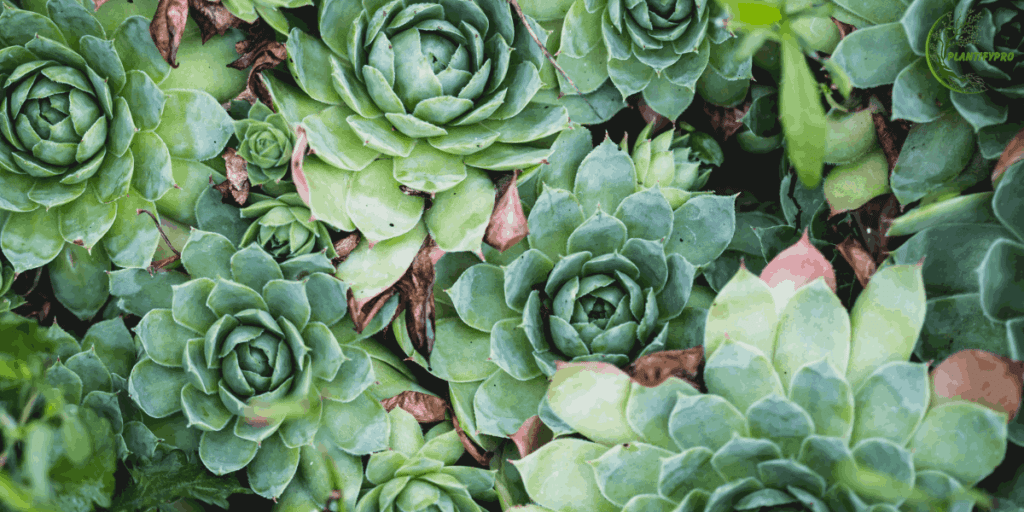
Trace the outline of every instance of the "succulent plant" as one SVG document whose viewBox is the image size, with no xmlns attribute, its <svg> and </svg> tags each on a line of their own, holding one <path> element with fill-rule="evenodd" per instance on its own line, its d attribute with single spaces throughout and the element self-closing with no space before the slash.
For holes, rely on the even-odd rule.
<svg viewBox="0 0 1024 512">
<path fill-rule="evenodd" d="M 924 282 L 929 297 L 928 312 L 916 351 L 923 360 L 944 358 L 962 349 L 980 349 L 1014 359 L 1021 359 L 1020 348 L 1024 342 L 1024 310 L 1020 308 L 1024 287 L 1020 261 L 1024 256 L 1024 222 L 1021 205 L 1024 189 L 1024 164 L 1019 162 L 1006 169 L 993 192 L 982 192 L 954 197 L 915 209 L 896 219 L 888 232 L 890 236 L 914 235 L 891 254 L 891 263 L 917 262 L 927 254 L 923 264 Z M 1017 444 L 1024 444 L 1024 420 L 1019 413 L 1010 427 L 1010 439 Z"/>
<path fill-rule="evenodd" d="M 287 193 L 275 198 L 255 201 L 240 210 L 241 217 L 257 219 L 249 225 L 241 241 L 241 246 L 246 246 L 255 241 L 278 260 L 282 260 L 323 250 L 331 258 L 338 257 L 325 224 L 313 219 L 310 210 L 297 193 Z"/>
<path fill-rule="evenodd" d="M 159 85 L 171 72 L 148 35 L 148 20 L 137 16 L 126 18 L 113 33 L 108 33 L 86 8 L 72 0 L 52 0 L 46 4 L 50 16 L 6 6 L 0 16 L 5 58 L 0 73 L 4 81 L 4 105 L 0 120 L 0 209 L 9 211 L 0 240 L 0 246 L 17 273 L 39 267 L 73 251 L 72 243 L 92 250 L 98 243 L 103 248 L 88 255 L 93 261 L 73 271 L 65 269 L 54 273 L 53 279 L 68 284 L 88 274 L 93 281 L 111 266 L 143 267 L 149 264 L 160 238 L 151 220 L 136 215 L 136 209 L 154 210 L 153 203 L 173 187 L 172 160 L 199 161 L 218 155 L 231 133 L 230 119 L 212 96 L 200 90 L 161 90 Z M 102 305 L 104 297 L 95 297 L 88 306 L 81 306 L 65 293 L 57 296 L 82 318 L 91 317 Z M 79 296 L 102 292 L 104 285 L 78 291 Z"/>
<path fill-rule="evenodd" d="M 494 490 L 494 471 L 455 465 L 465 451 L 458 435 L 450 422 L 443 422 L 432 428 L 424 435 L 419 424 L 412 415 L 397 406 L 388 414 L 392 430 L 387 450 L 372 454 L 366 465 L 366 480 L 369 485 L 361 491 L 355 512 L 372 512 L 452 510 L 462 512 L 479 512 L 483 510 L 474 500 L 494 501 L 496 497 Z"/>
<path fill-rule="evenodd" d="M 833 57 L 846 72 L 854 86 L 864 89 L 893 83 L 893 117 L 920 123 L 933 122 L 946 115 L 950 102 L 969 134 L 972 127 L 989 159 L 995 157 L 1017 129 L 1007 130 L 1004 124 L 1016 125 L 1024 120 L 1017 101 L 1023 96 L 1020 70 L 1016 67 L 1022 58 L 1022 10 L 1013 1 L 989 1 L 961 0 L 950 2 L 934 0 L 915 0 L 898 6 L 881 2 L 837 2 L 836 16 L 860 28 L 839 42 Z M 972 52 L 996 52 L 998 57 L 958 61 L 949 54 L 966 54 L 973 58 Z M 951 83 L 953 79 L 985 82 L 980 88 Z M 945 35 L 945 49 L 935 47 Z M 936 77 L 936 73 L 947 81 L 945 86 Z"/>
<path fill-rule="evenodd" d="M 520 2 L 524 11 L 555 32 L 550 38 L 560 37 L 551 53 L 558 56 L 555 61 L 567 77 L 552 69 L 547 74 L 549 80 L 557 80 L 559 93 L 567 95 L 592 94 L 609 81 L 623 98 L 639 93 L 654 111 L 674 120 L 690 105 L 697 90 L 709 101 L 730 105 L 742 101 L 746 94 L 751 73 L 751 61 L 749 56 L 736 62 L 732 59 L 736 40 L 724 24 L 729 14 L 718 2 L 695 0 L 673 2 L 646 0 L 623 3 L 612 0 L 563 0 L 556 2 L 531 0 Z"/>
<path fill-rule="evenodd" d="M 239 142 L 237 154 L 247 162 L 246 169 L 249 181 L 254 185 L 262 185 L 268 182 L 282 180 L 288 172 L 295 140 L 295 135 L 282 114 L 273 112 L 260 102 L 255 102 L 248 111 L 247 118 L 235 121 L 235 134 Z"/>
<path fill-rule="evenodd" d="M 143 423 L 134 420 L 135 408 L 125 396 L 127 373 L 135 359 L 135 348 L 131 335 L 120 318 L 104 321 L 91 325 L 81 343 L 58 326 L 41 327 L 34 321 L 7 312 L 0 314 L 0 336 L 5 342 L 0 354 L 0 363 L 9 369 L 0 380 L 0 413 L 4 418 L 2 435 L 4 468 L 17 484 L 26 484 L 29 490 L 28 505 L 45 509 L 46 501 L 64 511 L 92 511 L 94 506 L 110 507 L 115 485 L 114 473 L 119 459 L 124 460 L 155 437 Z"/>
<path fill-rule="evenodd" d="M 721 148 L 714 138 L 683 123 L 684 134 L 678 135 L 671 129 L 651 138 L 654 123 L 649 123 L 637 136 L 630 152 L 628 137 L 624 137 L 619 144 L 620 149 L 631 158 L 637 179 L 636 193 L 657 186 L 673 209 L 677 208 L 705 185 L 713 168 L 722 165 L 724 158 Z M 553 146 L 557 154 L 552 156 L 547 164 L 542 165 L 535 178 L 518 186 L 525 202 L 531 207 L 546 186 L 568 190 L 573 189 L 580 164 L 594 148 L 589 132 L 574 125 L 574 129 L 562 132 L 556 140 Z"/>
<path fill-rule="evenodd" d="M 397 2 L 329 0 L 321 6 L 319 18 L 320 40 L 294 28 L 288 37 L 289 68 L 300 89 L 269 76 L 266 82 L 276 105 L 290 123 L 301 127 L 314 154 L 306 157 L 294 178 L 301 196 L 317 219 L 343 231 L 361 231 L 363 241 L 339 267 L 338 276 L 351 284 L 356 301 L 368 300 L 397 281 L 405 272 L 428 233 L 444 251 L 478 251 L 494 206 L 494 188 L 486 171 L 532 170 L 549 156 L 554 135 L 569 125 L 566 109 L 531 102 L 540 86 L 538 71 L 544 59 L 506 3 L 489 0 Z M 424 213 L 425 198 L 430 196 L 432 207 Z M 386 267 L 375 264 L 383 259 L 391 260 Z"/>
<path fill-rule="evenodd" d="M 120 266 L 144 266 L 151 255 L 133 253 L 122 238 L 137 233 L 129 229 L 137 200 L 119 203 L 132 187 L 145 205 L 171 188 L 170 157 L 198 160 L 213 157 L 226 143 L 229 119 L 213 98 L 199 91 L 162 91 L 157 87 L 170 70 L 168 65 L 161 66 L 155 46 L 138 39 L 147 32 L 145 19 L 129 17 L 110 38 L 82 5 L 66 0 L 53 0 L 47 4 L 52 14 L 49 19 L 33 12 L 6 7 L 0 21 L 5 33 L 6 52 L 12 56 L 4 72 L 6 101 L 3 148 L 6 163 L 3 170 L 4 209 L 12 212 L 5 225 L 5 252 L 19 272 L 39 266 L 55 258 L 65 240 L 91 248 L 103 238 L 111 260 Z M 42 215 L 51 207 L 59 207 L 56 215 Z M 103 237 L 112 228 L 118 236 Z M 59 243 L 52 237 L 63 236 Z"/>
<path fill-rule="evenodd" d="M 132 369 L 128 382 L 130 394 L 146 414 L 156 419 L 183 413 L 190 429 L 202 431 L 197 453 L 205 466 L 217 476 L 246 468 L 253 491 L 270 499 L 280 496 L 295 476 L 302 446 L 310 445 L 319 431 L 339 449 L 359 455 L 382 449 L 388 436 L 387 416 L 380 404 L 363 393 L 375 380 L 369 355 L 357 348 L 340 346 L 332 329 L 340 329 L 347 310 L 347 286 L 329 274 L 333 268 L 323 254 L 311 254 L 280 263 L 255 243 L 239 250 L 221 234 L 194 230 L 181 252 L 181 260 L 191 279 L 171 286 L 172 296 L 158 299 L 167 307 L 151 308 L 136 329 L 145 354 Z"/>
<path fill-rule="evenodd" d="M 849 314 L 830 288 L 828 263 L 819 254 L 793 261 L 788 253 L 772 261 L 760 279 L 742 268 L 712 303 L 704 334 L 706 395 L 677 378 L 652 388 L 641 386 L 617 369 L 591 364 L 565 364 L 554 376 L 546 397 L 555 415 L 588 439 L 556 439 L 515 464 L 532 499 L 544 510 L 742 510 L 783 505 L 816 510 L 881 509 L 928 510 L 933 503 L 968 510 L 971 498 L 961 493 L 989 474 L 1002 461 L 1006 447 L 1006 415 L 969 401 L 932 402 L 927 364 L 907 362 L 924 318 L 925 296 L 920 266 L 898 265 L 877 272 Z"/>
<path fill-rule="evenodd" d="M 262 19 L 275 30 L 281 34 L 286 35 L 289 31 L 289 23 L 287 18 L 279 9 L 284 8 L 295 8 L 313 5 L 313 0 L 228 0 L 223 3 L 230 13 L 248 23 L 254 23 L 258 18 Z"/>
<path fill-rule="evenodd" d="M 0 252 L 0 313 L 6 312 L 18 307 L 25 302 L 22 297 L 14 293 L 11 289 L 15 276 L 14 270 Z"/>
<path fill-rule="evenodd" d="M 576 174 L 574 192 L 546 187 L 529 212 L 529 238 L 507 254 L 491 253 L 487 262 L 472 261 L 473 255 L 447 254 L 436 265 L 435 299 L 438 304 L 436 339 L 429 360 L 407 348 L 407 353 L 438 376 L 452 383 L 452 401 L 459 421 L 472 438 L 477 430 L 484 434 L 503 437 L 515 433 L 526 419 L 537 414 L 547 381 L 558 361 L 608 361 L 622 367 L 645 353 L 691 346 L 686 326 L 701 315 L 684 312 L 695 276 L 721 253 L 732 238 L 734 226 L 733 197 L 696 195 L 674 209 L 657 187 L 636 192 L 639 183 L 632 158 L 607 139 L 584 158 Z"/>
</svg>

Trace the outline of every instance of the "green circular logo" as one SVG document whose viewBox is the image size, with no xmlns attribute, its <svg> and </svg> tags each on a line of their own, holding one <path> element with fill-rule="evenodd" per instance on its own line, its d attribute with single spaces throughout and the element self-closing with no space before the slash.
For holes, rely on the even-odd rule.
<svg viewBox="0 0 1024 512">
<path fill-rule="evenodd" d="M 969 45 L 975 42 L 977 25 L 981 13 L 970 13 L 962 23 L 956 23 L 952 11 L 938 19 L 931 27 L 926 42 L 926 61 L 932 73 L 940 84 L 954 91 L 966 94 L 978 94 L 988 89 L 980 75 L 971 72 L 972 68 L 967 63 L 973 60 L 981 60 L 987 58 L 987 54 L 970 51 Z"/>
</svg>

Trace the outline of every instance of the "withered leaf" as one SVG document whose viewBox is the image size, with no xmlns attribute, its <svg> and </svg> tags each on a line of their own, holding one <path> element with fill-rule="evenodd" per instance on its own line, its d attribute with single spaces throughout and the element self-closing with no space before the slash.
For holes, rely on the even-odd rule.
<svg viewBox="0 0 1024 512">
<path fill-rule="evenodd" d="M 831 18 L 839 30 L 841 38 L 844 38 L 857 29 L 854 26 L 840 21 L 835 19 L 836 18 Z"/>
<path fill-rule="evenodd" d="M 1021 160 L 1024 159 L 1024 128 L 1013 137 L 1004 150 L 996 164 L 992 176 L 993 185 L 997 183 L 1005 172 L 1008 167 Z"/>
<path fill-rule="evenodd" d="M 235 51 L 241 56 L 227 66 L 240 70 L 251 68 L 248 75 L 246 88 L 236 99 L 244 100 L 252 103 L 258 100 L 273 109 L 272 99 L 268 90 L 262 79 L 262 71 L 276 66 L 287 58 L 287 51 L 284 43 L 276 41 L 274 31 L 260 19 L 250 27 L 248 38 L 235 44 Z"/>
<path fill-rule="evenodd" d="M 156 11 L 150 24 L 149 30 L 152 38 L 162 56 L 173 67 L 177 69 L 176 56 L 188 19 L 189 7 L 188 0 L 159 0 Z"/>
<path fill-rule="evenodd" d="M 877 265 L 870 253 L 866 250 L 861 242 L 852 237 L 848 237 L 836 246 L 837 249 L 846 261 L 851 265 L 858 280 L 862 287 L 866 287 L 871 277 L 877 270 Z"/>
<path fill-rule="evenodd" d="M 344 261 L 353 250 L 357 247 L 360 240 L 360 236 L 358 232 L 353 232 L 348 234 L 334 243 L 334 248 L 338 255 L 333 261 L 334 264 L 338 264 Z"/>
<path fill-rule="evenodd" d="M 397 406 L 409 413 L 420 423 L 436 423 L 444 420 L 447 404 L 442 398 L 422 393 L 416 391 L 408 390 L 390 398 L 381 401 L 381 403 L 386 410 L 391 411 Z"/>
<path fill-rule="evenodd" d="M 635 382 L 647 387 L 654 387 L 662 383 L 670 377 L 677 377 L 689 383 L 699 390 L 703 390 L 702 375 L 704 360 L 703 346 L 682 350 L 673 350 L 657 352 L 640 357 L 625 370 Z"/>
<path fill-rule="evenodd" d="M 376 296 L 359 301 L 356 300 L 351 289 L 349 290 L 348 299 L 348 308 L 356 331 L 361 333 L 384 305 L 398 290 L 393 286 L 386 289 Z M 388 318 L 388 323 L 392 320 Z"/>
<path fill-rule="evenodd" d="M 408 334 L 413 345 L 423 356 L 429 356 L 432 350 L 434 342 L 435 318 L 435 305 L 433 291 L 435 275 L 434 265 L 431 255 L 435 243 L 429 236 L 423 243 L 416 257 L 404 276 L 394 286 L 400 292 L 400 301 L 399 312 L 405 310 Z"/>
<path fill-rule="evenodd" d="M 749 101 L 738 107 L 729 108 L 716 106 L 706 101 L 704 107 L 704 111 L 710 118 L 710 124 L 715 131 L 722 139 L 722 141 L 726 141 L 743 127 L 742 120 L 751 106 Z"/>
<path fill-rule="evenodd" d="M 472 441 L 461 427 L 453 411 L 451 415 L 454 428 L 457 432 L 464 447 L 471 457 L 484 467 L 489 467 L 490 461 L 494 454 L 489 451 L 485 451 L 479 447 Z"/>
<path fill-rule="evenodd" d="M 229 10 L 218 0 L 187 0 L 192 10 L 191 16 L 200 28 L 203 44 L 216 35 L 224 35 L 229 29 L 244 27 L 247 23 L 231 14 Z"/>
<path fill-rule="evenodd" d="M 1024 363 L 982 350 L 968 349 L 956 352 L 932 370 L 931 376 L 935 392 L 938 396 L 946 398 L 959 398 L 977 403 L 999 412 L 1006 412 L 1009 416 L 1008 421 L 1012 421 L 1020 406 L 1024 380 L 1022 374 Z"/>
<path fill-rule="evenodd" d="M 529 231 L 517 187 L 517 179 L 520 172 L 517 168 L 511 176 L 498 187 L 494 209 L 484 235 L 484 242 L 503 252 L 517 244 L 528 235 Z"/>
<path fill-rule="evenodd" d="M 242 157 L 238 156 L 235 148 L 227 148 L 221 157 L 225 160 L 227 175 L 227 179 L 219 185 L 215 185 L 214 188 L 222 193 L 224 200 L 235 204 L 238 206 L 244 206 L 247 201 L 250 189 L 250 184 L 247 173 L 246 167 L 247 163 Z"/>
<path fill-rule="evenodd" d="M 553 436 L 553 432 L 541 421 L 538 415 L 534 415 L 525 421 L 516 433 L 510 436 L 518 449 L 520 457 L 525 457 L 535 451 L 548 442 L 552 440 Z"/>
<path fill-rule="evenodd" d="M 889 256 L 888 244 L 889 238 L 887 233 L 895 218 L 899 215 L 903 208 L 893 193 L 874 198 L 853 212 L 852 216 L 861 234 L 861 239 L 865 248 L 878 265 Z"/>
</svg>

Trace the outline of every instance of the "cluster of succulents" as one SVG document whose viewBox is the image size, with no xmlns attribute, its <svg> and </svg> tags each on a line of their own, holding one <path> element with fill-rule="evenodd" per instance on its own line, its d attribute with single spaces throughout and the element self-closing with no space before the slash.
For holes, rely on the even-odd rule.
<svg viewBox="0 0 1024 512">
<path fill-rule="evenodd" d="M 508 512 L 803 510 L 844 512 L 1010 510 L 1024 507 L 1024 420 L 1018 415 L 1024 392 L 1024 120 L 1020 117 L 1022 7 L 1019 0 L 805 1 L 667 0 L 9 0 L 0 9 L 0 511 Z M 985 91 L 950 92 L 949 83 L 977 76 Z"/>
<path fill-rule="evenodd" d="M 910 265 L 892 266 L 876 274 L 849 314 L 828 286 L 829 271 L 812 281 L 771 265 L 760 277 L 741 269 L 712 303 L 704 338 L 706 395 L 681 380 L 672 379 L 654 387 L 644 387 L 613 368 L 584 364 L 566 364 L 554 375 L 546 396 L 555 415 L 587 439 L 557 439 L 517 463 L 531 499 L 546 510 L 744 510 L 792 504 L 820 511 L 874 506 L 926 510 L 931 503 L 961 503 L 963 492 L 991 473 L 1004 457 L 1007 431 L 1005 415 L 978 404 L 963 401 L 941 402 L 932 397 L 926 364 L 907 362 L 924 318 L 925 298 L 921 267 Z M 571 485 L 578 493 L 563 492 Z"/>
</svg>

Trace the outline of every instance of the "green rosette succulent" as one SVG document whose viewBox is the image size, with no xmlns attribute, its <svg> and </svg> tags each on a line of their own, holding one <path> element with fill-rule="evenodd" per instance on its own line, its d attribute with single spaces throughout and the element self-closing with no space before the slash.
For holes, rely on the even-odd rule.
<svg viewBox="0 0 1024 512">
<path fill-rule="evenodd" d="M 447 253 L 438 263 L 435 299 L 438 305 L 436 337 L 429 360 L 407 346 L 404 350 L 437 376 L 451 382 L 452 401 L 460 423 L 471 437 L 480 433 L 501 438 L 515 433 L 526 419 L 538 413 L 548 377 L 555 372 L 557 361 L 606 361 L 621 367 L 650 352 L 694 346 L 695 327 L 702 325 L 703 308 L 685 311 L 695 276 L 724 250 L 734 235 L 734 197 L 696 195 L 674 209 L 657 187 L 639 191 L 636 169 L 630 155 L 607 140 L 591 151 L 578 167 L 573 192 L 546 186 L 528 215 L 529 238 L 504 254 L 491 252 L 483 264 L 472 254 Z"/>
<path fill-rule="evenodd" d="M 324 250 L 329 258 L 338 257 L 325 224 L 313 219 L 310 210 L 297 193 L 287 193 L 278 197 L 256 201 L 240 210 L 241 218 L 257 219 L 249 225 L 242 238 L 240 245 L 246 246 L 255 241 L 276 259 L 280 260 Z"/>
<path fill-rule="evenodd" d="M 852 24 L 860 29 L 843 38 L 832 57 L 846 71 L 854 87 L 865 88 L 893 84 L 893 118 L 920 123 L 936 122 L 952 115 L 953 119 L 944 122 L 942 137 L 948 147 L 965 146 L 967 154 L 959 157 L 960 151 L 944 157 L 963 168 L 970 156 L 969 139 L 975 135 L 985 158 L 995 159 L 1024 121 L 1019 99 L 1024 98 L 1024 80 L 1019 64 L 1024 58 L 1022 25 L 1024 13 L 1019 3 L 1011 1 L 973 0 L 918 0 L 898 5 L 880 1 L 854 2 L 834 0 L 836 18 Z M 966 55 L 972 59 L 957 61 L 949 54 Z M 916 199 L 904 199 L 896 190 L 904 205 Z M 971 82 L 984 82 L 979 88 Z M 959 169 L 944 171 L 955 174 Z"/>
<path fill-rule="evenodd" d="M 745 98 L 751 76 L 751 57 L 734 60 L 738 41 L 726 27 L 728 12 L 716 1 L 692 0 L 675 1 L 645 0 L 624 2 L 620 0 L 564 0 L 556 1 L 530 0 L 521 2 L 524 11 L 554 33 L 548 37 L 558 65 L 567 75 L 568 79 L 548 64 L 544 79 L 562 95 L 593 96 L 600 101 L 603 87 L 609 82 L 623 99 L 638 92 L 654 111 L 671 119 L 677 118 L 690 104 L 697 91 L 707 100 L 721 105 L 735 105 Z"/>
<path fill-rule="evenodd" d="M 181 252 L 181 261 L 190 278 L 170 287 L 173 296 L 159 299 L 163 306 L 148 310 L 136 330 L 145 353 L 129 374 L 128 387 L 132 398 L 148 416 L 159 419 L 182 413 L 190 430 L 202 431 L 197 455 L 211 472 L 220 475 L 246 468 L 252 490 L 266 498 L 280 497 L 296 474 L 302 446 L 311 446 L 318 433 L 339 449 L 357 456 L 384 448 L 388 434 L 387 416 L 382 406 L 364 392 L 375 380 L 370 358 L 362 349 L 340 345 L 334 331 L 341 336 L 348 327 L 340 321 L 347 313 L 347 285 L 331 276 L 332 266 L 323 254 L 312 254 L 280 263 L 255 243 L 239 250 L 221 234 L 194 230 Z M 141 274 L 117 275 L 113 283 L 138 282 Z"/>
<path fill-rule="evenodd" d="M 631 151 L 628 138 L 624 137 L 618 147 L 631 158 L 637 179 L 635 191 L 639 192 L 657 186 L 673 209 L 678 208 L 706 184 L 712 170 L 723 163 L 724 155 L 718 143 L 708 134 L 695 131 L 683 122 L 684 134 L 678 134 L 671 129 L 651 138 L 654 123 L 650 123 L 638 134 Z M 574 129 L 561 132 L 553 145 L 555 152 L 546 164 L 542 165 L 534 179 L 519 185 L 519 190 L 525 203 L 531 207 L 545 186 L 567 190 L 573 189 L 582 161 L 595 149 L 589 131 L 574 124 Z"/>
<path fill-rule="evenodd" d="M 445 251 L 479 251 L 494 205 L 494 187 L 487 171 L 532 170 L 552 154 L 551 144 L 556 133 L 569 126 L 566 109 L 531 102 L 539 88 L 543 55 L 503 0 L 400 2 L 330 0 L 321 5 L 319 18 L 320 40 L 294 28 L 288 37 L 289 67 L 299 89 L 269 76 L 267 82 L 277 108 L 291 124 L 301 127 L 314 154 L 305 158 L 294 181 L 316 218 L 342 231 L 361 231 L 363 242 L 339 268 L 338 276 L 351 285 L 357 301 L 371 298 L 401 278 L 428 234 Z M 376 263 L 384 259 L 392 262 L 386 269 Z M 428 196 L 432 207 L 424 212 Z"/>
<path fill-rule="evenodd" d="M 247 162 L 246 169 L 250 183 L 254 185 L 262 185 L 271 181 L 280 182 L 288 172 L 295 140 L 294 133 L 282 114 L 273 112 L 260 102 L 255 102 L 248 111 L 247 118 L 235 121 L 235 134 L 239 142 L 237 154 Z"/>
<path fill-rule="evenodd" d="M 942 359 L 963 349 L 979 349 L 1017 360 L 1024 358 L 1020 350 L 1024 345 L 1024 310 L 1020 307 L 1024 296 L 1024 277 L 1021 272 L 1024 255 L 1024 163 L 1018 162 L 1008 168 L 999 180 L 994 192 L 982 192 L 954 197 L 917 208 L 896 219 L 887 233 L 891 236 L 914 235 L 891 254 L 889 262 L 899 264 L 918 261 L 927 254 L 923 264 L 924 282 L 929 296 L 928 312 L 916 351 L 921 360 Z M 1010 426 L 1010 438 L 1015 444 L 1024 445 L 1024 420 L 1019 413 Z"/>
<path fill-rule="evenodd" d="M 971 510 L 972 498 L 964 492 L 985 477 L 1003 460 L 1006 448 L 1006 415 L 969 401 L 933 402 L 927 364 L 907 362 L 924 319 L 925 293 L 920 266 L 899 264 L 876 273 L 849 314 L 822 277 L 808 283 L 805 264 L 761 277 L 741 269 L 716 298 L 709 312 L 704 338 L 706 395 L 675 377 L 654 388 L 643 387 L 615 368 L 568 364 L 554 375 L 547 396 L 553 413 L 587 439 L 557 439 L 516 463 L 528 494 L 543 510 L 572 511 L 671 510 L 744 510 L 778 506 L 795 510 L 931 510 L 934 504 L 950 510 Z"/>
<path fill-rule="evenodd" d="M 4 90 L 0 124 L 0 209 L 10 212 L 3 227 L 0 248 L 18 273 L 71 257 L 82 263 L 74 268 L 58 263 L 50 267 L 59 299 L 81 318 L 89 318 L 102 306 L 104 297 L 90 295 L 90 291 L 103 291 L 103 284 L 74 292 L 70 283 L 99 279 L 113 264 L 124 268 L 149 266 L 160 237 L 150 218 L 137 216 L 136 209 L 155 211 L 154 202 L 173 187 L 172 161 L 200 161 L 219 155 L 231 134 L 231 120 L 215 99 L 204 91 L 160 88 L 170 72 L 149 35 L 147 19 L 137 16 L 129 17 L 109 33 L 88 9 L 72 0 L 51 0 L 46 4 L 50 16 L 6 6 L 0 16 L 4 60 L 0 72 Z M 92 251 L 75 251 L 76 244 Z"/>
<path fill-rule="evenodd" d="M 355 512 L 425 512 L 437 510 L 449 510 L 461 512 L 480 512 L 484 510 L 475 500 L 495 501 L 497 496 L 494 490 L 495 471 L 455 465 L 465 451 L 457 432 L 450 422 L 443 422 L 432 428 L 424 435 L 419 424 L 412 415 L 397 406 L 389 414 L 389 420 L 392 428 L 387 450 L 372 454 L 366 464 L 365 485 L 354 508 Z"/>
</svg>

